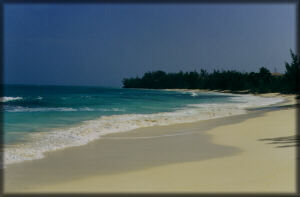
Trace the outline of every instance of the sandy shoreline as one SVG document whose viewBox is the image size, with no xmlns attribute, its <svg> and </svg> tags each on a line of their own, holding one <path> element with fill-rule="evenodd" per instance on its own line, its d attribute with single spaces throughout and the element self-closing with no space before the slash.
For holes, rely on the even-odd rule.
<svg viewBox="0 0 300 197">
<path fill-rule="evenodd" d="M 292 142 L 296 131 L 296 108 L 282 108 L 281 110 L 269 111 L 254 111 L 247 114 L 192 123 L 174 125 L 143 128 L 124 133 L 111 134 L 104 137 L 87 145 L 49 153 L 44 159 L 25 162 L 7 167 L 4 172 L 5 183 L 4 188 L 6 193 L 24 192 L 49 192 L 53 193 L 66 192 L 171 192 L 282 192 L 295 193 L 296 169 L 295 147 Z M 290 101 L 284 105 L 295 103 L 290 96 L 286 96 Z M 279 144 L 268 144 L 274 142 Z M 278 140 L 280 136 L 282 140 Z"/>
<path fill-rule="evenodd" d="M 168 91 L 172 91 L 187 92 L 191 92 L 198 93 L 207 92 L 231 94 L 249 95 L 265 97 L 284 97 L 287 101 L 291 103 L 295 103 L 294 99 L 295 99 L 296 96 L 294 94 L 290 94 L 272 93 L 260 93 L 256 94 L 250 93 L 245 93 L 245 91 L 241 91 L 233 92 L 229 90 L 222 90 L 224 91 L 219 90 L 215 90 L 197 89 L 164 89 L 162 90 Z"/>
</svg>

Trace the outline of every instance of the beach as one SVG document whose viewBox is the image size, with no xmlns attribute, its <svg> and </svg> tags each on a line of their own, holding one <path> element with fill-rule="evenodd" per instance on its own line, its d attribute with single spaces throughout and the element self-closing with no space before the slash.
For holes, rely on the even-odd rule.
<svg viewBox="0 0 300 197">
<path fill-rule="evenodd" d="M 246 114 L 199 121 L 198 122 L 139 128 L 128 132 L 109 134 L 84 146 L 75 147 L 47 153 L 45 158 L 9 165 L 4 171 L 4 193 L 11 193 L 221 193 L 225 192 L 234 193 L 296 193 L 296 150 L 295 146 L 296 124 L 296 112 L 294 96 L 285 96 L 290 101 L 276 105 L 282 107 L 250 111 Z"/>
<path fill-rule="evenodd" d="M 5 33 L 3 41 L 4 58 L 2 88 L 0 99 L 1 123 L 2 191 L 3 195 L 65 195 L 76 196 L 111 194 L 201 194 L 241 195 L 246 194 L 296 194 L 299 172 L 297 168 L 299 140 L 300 102 L 299 88 L 300 58 L 297 33 L 299 4 L 279 5 L 222 3 L 166 2 L 161 3 L 115 2 L 74 4 L 66 2 L 50 4 L 41 4 L 34 0 L 35 4 L 5 4 L 3 26 Z"/>
</svg>

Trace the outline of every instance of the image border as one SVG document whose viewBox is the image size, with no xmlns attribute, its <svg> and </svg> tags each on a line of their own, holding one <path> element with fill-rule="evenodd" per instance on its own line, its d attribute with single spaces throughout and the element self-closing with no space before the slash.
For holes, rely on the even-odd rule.
<svg viewBox="0 0 300 197">
<path fill-rule="evenodd" d="M 2 97 L 4 93 L 4 52 L 4 24 L 5 20 L 4 17 L 5 5 L 14 4 L 86 4 L 160 4 L 211 4 L 295 4 L 296 13 L 296 29 L 296 53 L 300 58 L 300 39 L 299 35 L 300 31 L 300 0 L 0 0 L 0 48 L 1 53 L 0 58 L 0 82 L 1 86 L 0 91 Z M 0 162 L 0 196 L 41 196 L 45 197 L 60 196 L 69 197 L 90 196 L 90 197 L 97 196 L 134 196 L 138 195 L 147 196 L 155 196 L 159 195 L 168 196 L 299 196 L 300 187 L 299 182 L 300 173 L 299 170 L 299 160 L 300 158 L 299 145 L 296 146 L 296 194 L 284 193 L 213 193 L 143 193 L 73 193 L 23 193 L 14 193 L 4 194 L 4 187 L 3 159 L 4 149 L 3 144 L 4 139 L 3 122 L 3 104 L 0 103 L 1 110 L 0 117 L 0 147 L 1 151 Z M 298 73 L 297 83 L 298 85 L 297 89 L 296 126 L 296 133 L 297 137 L 300 137 L 300 111 L 299 107 L 300 103 L 300 73 Z"/>
</svg>

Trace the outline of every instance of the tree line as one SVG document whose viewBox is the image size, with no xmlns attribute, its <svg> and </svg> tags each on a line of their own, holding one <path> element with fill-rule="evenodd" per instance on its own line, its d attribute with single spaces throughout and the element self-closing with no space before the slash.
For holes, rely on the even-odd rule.
<svg viewBox="0 0 300 197">
<path fill-rule="evenodd" d="M 281 75 L 272 75 L 270 71 L 265 67 L 261 67 L 258 72 L 241 72 L 232 70 L 224 71 L 215 70 L 210 73 L 203 69 L 199 72 L 195 71 L 189 72 L 168 73 L 161 71 L 146 72 L 142 77 L 128 78 L 123 79 L 123 88 L 135 88 L 158 89 L 200 89 L 219 90 L 242 91 L 254 93 L 266 93 L 270 92 L 291 93 L 299 93 L 299 78 L 300 68 L 298 56 L 291 51 L 290 50 L 292 61 L 289 63 L 285 61 L 285 73 Z"/>
</svg>

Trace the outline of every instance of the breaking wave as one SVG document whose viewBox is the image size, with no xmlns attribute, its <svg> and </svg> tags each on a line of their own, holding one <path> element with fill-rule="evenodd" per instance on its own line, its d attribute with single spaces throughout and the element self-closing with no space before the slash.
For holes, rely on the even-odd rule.
<svg viewBox="0 0 300 197">
<path fill-rule="evenodd" d="M 273 98 L 266 98 L 257 96 L 245 95 L 239 95 L 232 98 L 231 102 L 221 103 L 189 104 L 184 108 L 171 112 L 164 112 L 152 114 L 127 114 L 106 116 L 102 116 L 97 119 L 85 121 L 82 123 L 68 128 L 60 129 L 55 129 L 49 132 L 30 133 L 30 141 L 20 144 L 16 144 L 5 148 L 4 161 L 5 165 L 30 160 L 39 159 L 43 158 L 45 152 L 57 150 L 69 147 L 84 145 L 107 134 L 127 131 L 144 127 L 169 125 L 179 123 L 187 123 L 192 122 L 241 114 L 245 114 L 247 108 L 265 106 L 284 101 L 284 99 L 279 97 Z M 71 111 L 75 109 L 71 108 L 55 108 L 55 110 L 64 110 Z M 46 110 L 52 110 L 50 107 Z M 27 108 L 21 110 L 29 110 Z"/>
<path fill-rule="evenodd" d="M 0 97 L 0 102 L 7 102 L 16 100 L 20 100 L 24 98 L 21 97 Z"/>
</svg>

